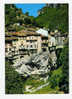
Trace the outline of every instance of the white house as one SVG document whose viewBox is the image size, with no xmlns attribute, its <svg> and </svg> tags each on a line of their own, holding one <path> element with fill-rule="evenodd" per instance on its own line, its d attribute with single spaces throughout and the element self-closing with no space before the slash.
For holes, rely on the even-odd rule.
<svg viewBox="0 0 72 99">
<path fill-rule="evenodd" d="M 48 37 L 48 31 L 43 29 L 40 29 L 35 32 L 44 36 Z"/>
</svg>

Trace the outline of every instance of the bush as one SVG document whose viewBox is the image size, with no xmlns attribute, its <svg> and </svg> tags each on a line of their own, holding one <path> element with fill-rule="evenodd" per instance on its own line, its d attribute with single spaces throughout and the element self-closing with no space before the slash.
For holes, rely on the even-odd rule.
<svg viewBox="0 0 72 99">
<path fill-rule="evenodd" d="M 5 89 L 6 94 L 22 94 L 23 92 L 24 79 L 23 81 L 24 78 L 20 77 L 22 76 L 20 75 L 12 68 L 10 63 L 8 62 L 6 62 L 5 76 L 5 82 L 6 80 L 5 86 L 6 84 L 5 88 L 6 86 L 6 91 Z"/>
<path fill-rule="evenodd" d="M 66 93 L 70 92 L 69 91 L 69 52 L 68 45 L 66 45 L 62 51 L 60 58 L 60 62 L 62 66 L 62 75 L 63 75 L 61 79 L 60 80 L 59 87 L 60 85 L 60 90 L 64 91 Z"/>
</svg>

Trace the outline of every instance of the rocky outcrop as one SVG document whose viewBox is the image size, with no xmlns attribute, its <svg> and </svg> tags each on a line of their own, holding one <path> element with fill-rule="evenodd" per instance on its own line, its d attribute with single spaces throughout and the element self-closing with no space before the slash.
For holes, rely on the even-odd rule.
<svg viewBox="0 0 72 99">
<path fill-rule="evenodd" d="M 13 66 L 18 73 L 21 74 L 26 77 L 32 75 L 38 74 L 39 75 L 44 75 L 48 73 L 50 71 L 51 67 L 56 65 L 56 58 L 57 60 L 55 53 L 55 52 L 50 53 L 49 51 L 45 52 L 42 52 L 38 54 L 30 56 L 24 56 L 24 58 L 19 59 L 15 60 L 14 64 L 13 65 Z"/>
</svg>

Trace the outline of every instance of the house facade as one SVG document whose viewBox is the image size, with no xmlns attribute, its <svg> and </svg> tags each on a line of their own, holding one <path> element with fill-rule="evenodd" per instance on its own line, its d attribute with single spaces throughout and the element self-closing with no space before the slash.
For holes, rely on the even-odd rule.
<svg viewBox="0 0 72 99">
<path fill-rule="evenodd" d="M 33 31 L 34 32 L 30 31 L 31 32 L 27 31 L 29 32 L 25 31 L 27 32 L 22 34 L 20 33 L 14 33 L 14 36 L 12 32 L 12 36 L 8 37 L 14 38 L 15 39 L 11 41 L 11 44 L 7 43 L 6 44 L 6 55 L 7 57 L 8 53 L 11 53 L 13 55 L 30 55 L 42 52 L 43 51 L 48 51 L 50 49 L 51 50 L 55 50 L 56 47 L 59 46 L 57 47 L 62 46 L 63 47 L 64 38 L 57 34 L 57 35 L 51 32 L 51 34 L 46 34 L 45 36 L 43 32 L 42 35 L 43 34 L 42 36 L 41 33 L 40 34 Z M 42 30 L 38 32 L 42 32 L 44 31 Z M 48 32 L 46 31 L 45 31 L 46 33 Z"/>
<path fill-rule="evenodd" d="M 24 35 L 20 36 L 22 35 L 17 35 L 15 40 L 12 40 L 12 42 L 11 47 L 9 43 L 6 43 L 6 55 L 11 51 L 13 55 L 27 55 L 28 53 L 28 55 L 36 53 L 40 53 L 42 51 L 41 46 L 41 41 L 42 43 L 41 36 L 39 34 L 31 33 L 33 34 L 30 33 L 25 34 L 27 35 Z"/>
</svg>

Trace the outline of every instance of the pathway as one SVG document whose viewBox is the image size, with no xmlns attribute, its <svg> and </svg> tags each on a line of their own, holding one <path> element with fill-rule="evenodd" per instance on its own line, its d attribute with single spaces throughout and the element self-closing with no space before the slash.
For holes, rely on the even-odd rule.
<svg viewBox="0 0 72 99">
<path fill-rule="evenodd" d="M 48 86 L 49 84 L 49 82 L 45 84 L 40 86 L 35 89 L 34 90 L 30 89 L 27 88 L 26 92 L 32 92 L 30 93 L 35 92 L 43 88 L 44 87 Z"/>
</svg>

